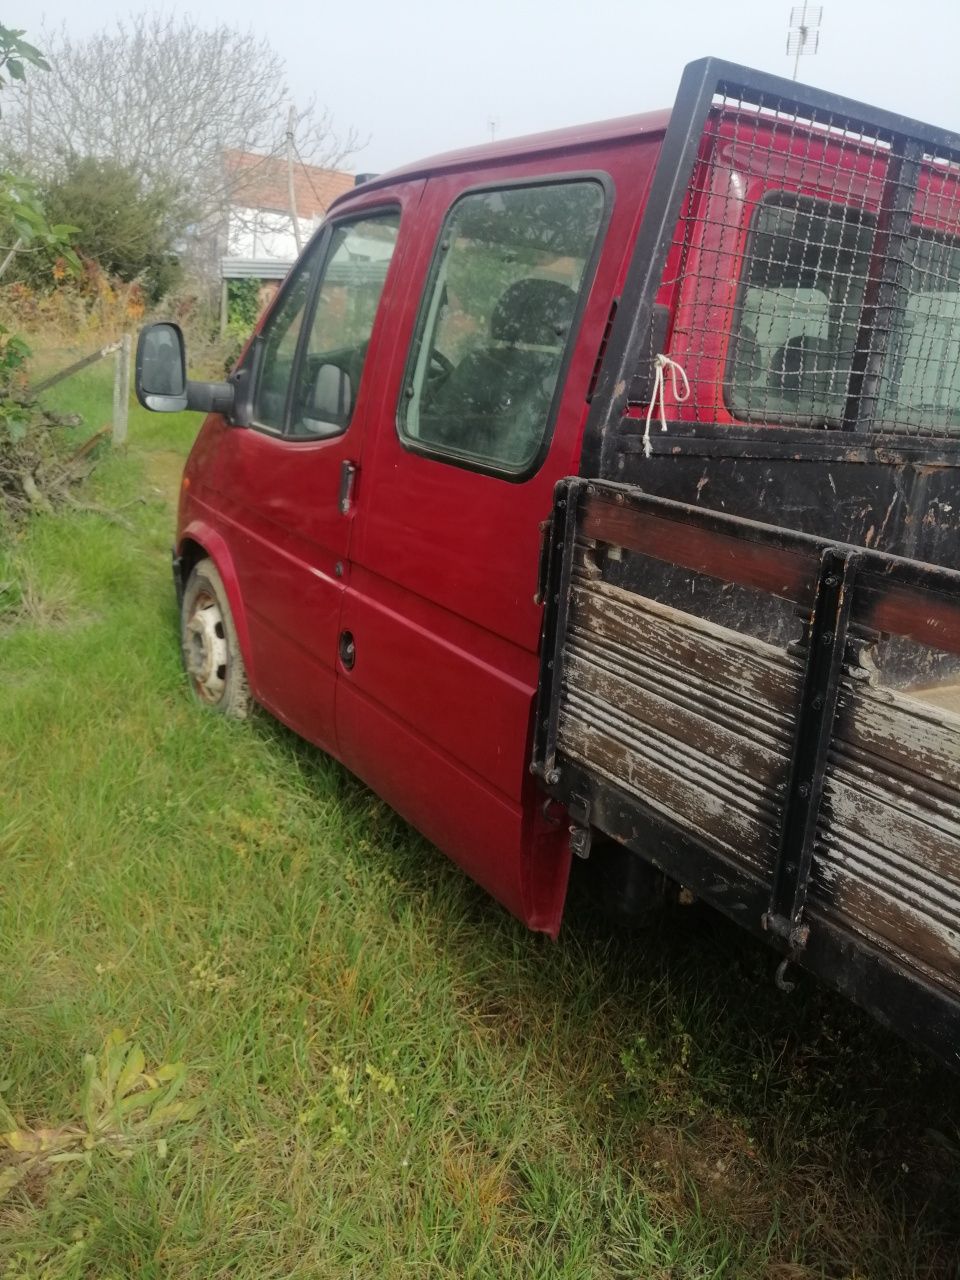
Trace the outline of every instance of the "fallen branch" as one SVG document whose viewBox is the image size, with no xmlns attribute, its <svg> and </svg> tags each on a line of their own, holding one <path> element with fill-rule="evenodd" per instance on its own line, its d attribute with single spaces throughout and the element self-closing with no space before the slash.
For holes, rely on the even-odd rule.
<svg viewBox="0 0 960 1280">
<path fill-rule="evenodd" d="M 20 484 L 23 491 L 32 506 L 38 511 L 48 514 L 54 513 L 52 505 L 45 495 L 40 492 L 34 479 L 29 471 L 22 471 L 20 475 Z"/>
<path fill-rule="evenodd" d="M 32 387 L 32 395 L 37 395 L 119 349 L 122 344 L 118 341 L 107 344 L 63 369 L 49 376 Z"/>
<path fill-rule="evenodd" d="M 89 455 L 99 442 L 110 434 L 111 428 L 107 426 L 102 428 L 84 442 L 68 459 L 68 465 L 78 461 Z"/>
<path fill-rule="evenodd" d="M 93 502 L 85 502 L 78 499 L 67 490 L 63 495 L 63 501 L 74 510 L 91 514 L 95 514 L 129 532 L 133 532 L 133 525 L 115 511 Z"/>
</svg>

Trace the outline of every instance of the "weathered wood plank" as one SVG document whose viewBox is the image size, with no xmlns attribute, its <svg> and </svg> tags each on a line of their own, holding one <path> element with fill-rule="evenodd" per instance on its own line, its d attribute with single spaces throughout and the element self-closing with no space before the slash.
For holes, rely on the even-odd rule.
<svg viewBox="0 0 960 1280">
<path fill-rule="evenodd" d="M 571 625 L 602 636 L 636 654 L 639 661 L 655 659 L 685 670 L 704 686 L 724 696 L 756 703 L 766 713 L 769 709 L 793 715 L 798 695 L 801 673 L 800 663 L 781 649 L 751 637 L 605 583 L 595 582 L 588 586 L 574 585 L 571 601 Z"/>
<path fill-rule="evenodd" d="M 737 535 L 705 530 L 694 525 L 619 505 L 596 495 L 586 497 L 581 504 L 580 530 L 587 537 L 620 546 L 722 580 L 756 588 L 795 602 L 810 603 L 816 580 L 818 557 L 814 550 L 779 547 Z"/>
<path fill-rule="evenodd" d="M 907 965 L 921 967 L 932 977 L 956 989 L 960 989 L 960 932 L 935 920 L 904 898 L 902 894 L 879 887 L 866 880 L 855 864 L 847 864 L 833 853 L 828 856 L 829 875 L 827 881 L 813 884 L 813 895 L 826 916 L 843 923 L 869 939 L 876 941 Z"/>
<path fill-rule="evenodd" d="M 960 825 L 946 816 L 927 812 L 917 807 L 902 807 L 878 786 L 873 790 L 865 790 L 861 778 L 845 770 L 831 769 L 824 791 L 828 804 L 823 827 L 841 844 L 850 837 L 863 842 L 875 852 L 877 877 L 881 879 L 896 872 L 909 878 L 923 869 L 929 873 L 933 885 L 940 881 L 945 890 L 951 885 L 960 890 Z"/>
<path fill-rule="evenodd" d="M 775 843 L 775 822 L 721 787 L 716 789 L 691 760 L 684 763 L 664 752 L 662 744 L 651 741 L 646 751 L 617 739 L 609 729 L 583 719 L 579 714 L 565 710 L 560 718 L 560 741 L 564 752 L 602 774 L 688 830 L 722 846 L 727 855 L 769 874 Z"/>
<path fill-rule="evenodd" d="M 955 793 L 960 807 L 960 718 L 950 711 L 924 702 L 908 694 L 880 687 L 845 681 L 841 689 L 839 700 L 838 740 L 914 774 L 923 782 L 933 781 Z"/>
<path fill-rule="evenodd" d="M 732 776 L 731 780 L 749 778 L 758 784 L 760 794 L 776 796 L 778 787 L 783 783 L 788 765 L 788 744 L 758 733 L 750 724 L 737 724 L 732 717 L 724 723 L 695 703 L 696 688 L 691 689 L 691 703 L 677 702 L 669 689 L 654 690 L 647 682 L 599 664 L 595 651 L 584 653 L 570 651 L 564 662 L 564 680 L 589 700 L 605 705 L 628 726 L 652 726 L 680 744 L 689 744 L 705 757 L 714 761 L 720 774 Z"/>
</svg>

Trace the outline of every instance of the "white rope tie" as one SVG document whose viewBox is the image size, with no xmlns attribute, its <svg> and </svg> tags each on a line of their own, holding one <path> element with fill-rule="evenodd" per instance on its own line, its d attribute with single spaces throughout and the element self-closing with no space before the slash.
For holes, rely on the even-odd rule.
<svg viewBox="0 0 960 1280">
<path fill-rule="evenodd" d="M 644 456 L 648 458 L 652 455 L 652 447 L 650 438 L 651 424 L 654 411 L 658 409 L 662 433 L 668 430 L 665 408 L 665 391 L 667 375 L 670 377 L 672 397 L 678 403 L 683 403 L 689 399 L 691 393 L 688 378 L 682 366 L 664 354 L 660 352 L 655 358 L 655 372 L 653 389 L 646 417 L 646 424 L 644 434 Z M 681 395 L 681 382 L 683 390 Z"/>
</svg>

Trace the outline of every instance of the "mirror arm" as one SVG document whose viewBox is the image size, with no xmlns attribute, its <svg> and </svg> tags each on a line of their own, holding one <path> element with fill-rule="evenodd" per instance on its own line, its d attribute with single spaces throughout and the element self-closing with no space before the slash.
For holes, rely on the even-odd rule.
<svg viewBox="0 0 960 1280">
<path fill-rule="evenodd" d="M 226 382 L 210 382 L 189 380 L 186 387 L 187 410 L 228 414 L 233 410 L 235 395 L 234 385 Z"/>
</svg>

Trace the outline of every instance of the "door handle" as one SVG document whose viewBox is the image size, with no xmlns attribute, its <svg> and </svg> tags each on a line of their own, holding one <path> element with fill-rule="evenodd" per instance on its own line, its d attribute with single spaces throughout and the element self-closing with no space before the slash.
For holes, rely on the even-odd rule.
<svg viewBox="0 0 960 1280">
<path fill-rule="evenodd" d="M 345 515 L 349 513 L 352 507 L 357 465 L 352 461 L 344 460 L 341 465 L 338 506 L 341 514 Z"/>
</svg>

